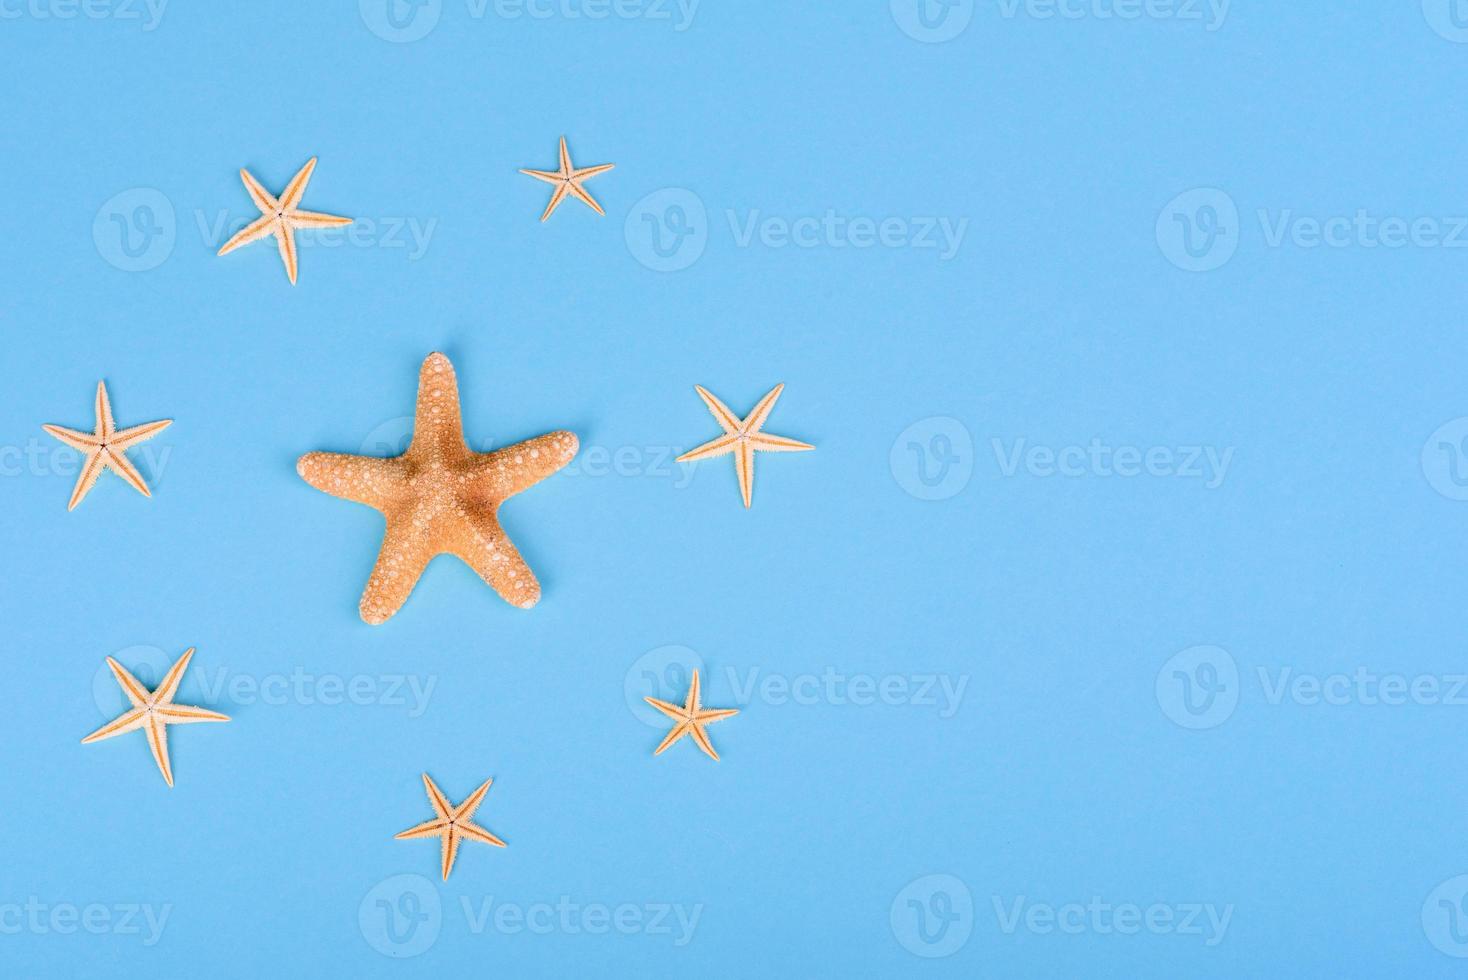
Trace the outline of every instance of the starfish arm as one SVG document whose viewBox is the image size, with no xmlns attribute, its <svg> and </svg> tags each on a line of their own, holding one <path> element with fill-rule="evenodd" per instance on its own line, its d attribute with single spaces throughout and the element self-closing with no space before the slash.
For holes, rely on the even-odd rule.
<svg viewBox="0 0 1468 980">
<path fill-rule="evenodd" d="M 649 704 L 673 719 L 682 721 L 685 717 L 685 710 L 680 706 L 671 704 L 667 702 L 651 697 L 645 697 L 644 700 Z"/>
<path fill-rule="evenodd" d="M 566 196 L 569 185 L 563 182 L 559 182 L 547 206 L 540 219 L 544 223 L 554 212 Z"/>
<path fill-rule="evenodd" d="M 579 440 L 574 433 L 562 430 L 547 434 L 477 457 L 474 464 L 475 482 L 478 490 L 489 495 L 492 499 L 503 500 L 535 485 L 566 466 L 579 450 Z"/>
<path fill-rule="evenodd" d="M 192 659 L 196 648 L 190 647 L 183 653 L 167 672 L 153 693 L 155 702 L 165 703 L 170 702 L 176 696 L 183 675 Z"/>
<path fill-rule="evenodd" d="M 565 177 L 570 175 L 573 168 L 570 159 L 566 137 L 561 136 L 559 146 L 559 160 L 561 175 Z"/>
<path fill-rule="evenodd" d="M 296 210 L 289 213 L 289 221 L 293 226 L 308 228 L 341 226 L 353 223 L 353 218 L 309 211 Z"/>
<path fill-rule="evenodd" d="M 303 196 L 317 163 L 317 158 L 313 156 L 295 175 L 282 193 L 279 202 L 279 209 L 288 211 L 296 208 Z"/>
<path fill-rule="evenodd" d="M 241 180 L 255 205 L 264 214 L 272 214 L 279 208 L 279 202 L 254 177 L 248 170 L 240 169 Z"/>
<path fill-rule="evenodd" d="M 565 187 L 575 196 L 590 207 L 600 216 L 605 216 L 605 211 L 592 195 L 582 187 L 579 179 L 568 181 Z"/>
<path fill-rule="evenodd" d="M 691 718 L 698 713 L 700 704 L 700 692 L 701 684 L 698 670 L 694 669 L 691 674 L 690 686 L 683 710 L 685 716 Z"/>
<path fill-rule="evenodd" d="M 681 462 L 696 461 L 721 456 L 734 451 L 739 442 L 738 437 L 732 434 L 727 434 L 695 448 L 679 456 L 676 461 Z"/>
<path fill-rule="evenodd" d="M 297 473 L 312 487 L 336 497 L 384 510 L 401 495 L 404 483 L 403 466 L 397 458 L 386 459 L 375 457 L 319 452 L 313 452 L 301 456 L 297 464 Z"/>
<path fill-rule="evenodd" d="M 761 451 L 778 452 L 796 452 L 814 450 L 813 445 L 784 437 L 767 434 L 761 432 L 750 436 L 748 441 L 754 449 Z"/>
<path fill-rule="evenodd" d="M 160 420 L 131 427 L 114 433 L 108 441 L 110 449 L 116 453 L 153 437 L 160 433 L 171 425 L 172 420 Z"/>
<path fill-rule="evenodd" d="M 672 745 L 678 741 L 683 735 L 687 734 L 691 726 L 687 721 L 683 721 L 674 727 L 667 735 L 654 751 L 654 756 L 659 755 Z"/>
<path fill-rule="evenodd" d="M 570 179 L 577 181 L 584 180 L 589 178 L 614 169 L 615 164 L 603 164 L 576 170 L 570 174 Z"/>
<path fill-rule="evenodd" d="M 716 761 L 719 761 L 719 756 L 709 739 L 707 734 L 701 724 L 694 722 L 690 726 L 692 737 L 699 748 Z"/>
<path fill-rule="evenodd" d="M 217 255 L 224 255 L 242 246 L 260 240 L 275 230 L 276 220 L 272 213 L 268 215 L 264 215 L 247 225 L 227 241 L 218 251 Z"/>
<path fill-rule="evenodd" d="M 433 819 L 422 823 L 395 835 L 395 839 L 401 840 L 420 839 L 439 835 L 447 826 L 447 821 L 443 819 Z"/>
<path fill-rule="evenodd" d="M 115 659 L 109 656 L 105 661 L 131 704 L 136 707 L 143 706 L 149 697 L 149 690 L 142 684 Z"/>
<path fill-rule="evenodd" d="M 500 526 L 496 516 L 490 513 L 467 516 L 450 534 L 444 548 L 465 562 L 506 601 L 520 608 L 530 609 L 539 601 L 541 594 L 540 585 L 528 565 Z"/>
<path fill-rule="evenodd" d="M 765 423 L 776 402 L 782 393 L 784 385 L 782 383 L 777 385 L 762 398 L 744 421 L 743 428 L 749 432 L 757 432 Z"/>
<path fill-rule="evenodd" d="M 186 724 L 210 722 L 227 722 L 231 719 L 224 714 L 193 706 L 173 704 L 169 703 L 155 708 L 155 714 L 163 718 L 167 724 Z"/>
<path fill-rule="evenodd" d="M 134 707 L 118 717 L 100 727 L 81 740 L 83 745 L 106 739 L 135 730 L 143 725 L 147 710 L 141 707 Z"/>
<path fill-rule="evenodd" d="M 731 434 L 739 432 L 741 428 L 741 420 L 720 400 L 710 392 L 701 386 L 695 385 L 695 390 L 723 430 Z"/>
<path fill-rule="evenodd" d="M 73 510 L 94 486 L 104 466 L 103 451 L 99 449 L 95 449 L 86 456 L 68 504 L 68 511 Z"/>
<path fill-rule="evenodd" d="M 751 505 L 754 482 L 754 450 L 748 441 L 742 441 L 736 449 L 736 470 L 740 485 L 741 493 L 744 504 L 747 510 Z"/>
<path fill-rule="evenodd" d="M 157 764 L 167 784 L 172 787 L 174 782 L 168 750 L 167 723 L 155 714 L 148 717 L 144 726 L 150 748 Z"/>
<path fill-rule="evenodd" d="M 469 822 L 460 822 L 456 824 L 456 829 L 459 834 L 467 838 L 503 848 L 507 846 L 504 841 L 476 824 Z"/>
<path fill-rule="evenodd" d="M 277 223 L 274 230 L 277 241 L 279 251 L 289 279 L 292 285 L 296 285 L 298 273 L 298 258 L 293 229 Z"/>
<path fill-rule="evenodd" d="M 738 714 L 739 709 L 707 709 L 698 712 L 695 721 L 699 724 L 710 724 Z"/>
<path fill-rule="evenodd" d="M 395 614 L 406 601 L 434 553 L 423 532 L 405 519 L 389 520 L 379 556 L 363 592 L 359 605 L 360 618 L 372 625 L 380 625 Z"/>
<path fill-rule="evenodd" d="M 455 829 L 451 827 L 441 837 L 442 876 L 444 881 L 448 880 L 457 852 L 460 838 Z"/>
<path fill-rule="evenodd" d="M 97 426 L 96 434 L 98 438 L 104 441 L 110 440 L 115 430 L 115 426 L 111 410 L 110 403 L 104 382 L 99 381 L 97 388 L 95 400 L 95 415 Z"/>
<path fill-rule="evenodd" d="M 552 184 L 559 184 L 564 182 L 564 177 L 560 173 L 529 169 L 522 169 L 518 172 Z"/>
<path fill-rule="evenodd" d="M 121 478 L 145 497 L 151 497 L 151 492 L 141 474 L 121 450 L 106 449 L 98 456 L 105 466 L 112 468 Z"/>
<path fill-rule="evenodd" d="M 451 817 L 453 808 L 446 797 L 427 773 L 423 773 L 422 778 L 427 795 L 433 808 L 440 819 L 447 822 Z"/>
<path fill-rule="evenodd" d="M 425 447 L 460 453 L 468 452 L 463 437 L 459 392 L 454 368 L 446 356 L 439 352 L 432 352 L 424 361 L 421 367 L 415 412 L 414 431 L 410 451 Z"/>
<path fill-rule="evenodd" d="M 99 447 L 100 441 L 95 435 L 49 424 L 43 424 L 42 427 L 45 432 L 70 447 L 85 453 L 94 451 Z"/>
<path fill-rule="evenodd" d="M 492 778 L 487 780 L 453 811 L 453 816 L 456 821 L 467 821 L 474 813 L 482 802 L 493 781 Z"/>
</svg>

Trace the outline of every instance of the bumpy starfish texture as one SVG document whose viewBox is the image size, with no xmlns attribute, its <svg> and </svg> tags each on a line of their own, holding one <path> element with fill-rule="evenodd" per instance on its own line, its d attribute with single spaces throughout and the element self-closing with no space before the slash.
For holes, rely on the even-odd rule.
<svg viewBox="0 0 1468 980">
<path fill-rule="evenodd" d="M 578 450 L 578 438 L 569 431 L 557 431 L 486 454 L 471 452 L 465 444 L 455 372 L 447 357 L 435 351 L 422 364 L 412 443 L 402 456 L 386 458 L 316 452 L 301 456 L 296 470 L 310 485 L 331 495 L 371 506 L 384 514 L 387 526 L 381 550 L 360 602 L 360 615 L 368 624 L 382 624 L 402 607 L 431 558 L 450 553 L 462 559 L 508 602 L 525 609 L 534 606 L 542 593 L 535 577 L 498 522 L 497 511 L 504 501 L 565 467 Z"/>
<path fill-rule="evenodd" d="M 126 449 L 156 435 L 168 427 L 172 420 L 161 420 L 118 431 L 115 426 L 104 381 L 98 383 L 95 402 L 95 427 L 93 432 L 87 433 L 49 424 L 42 425 L 43 430 L 55 438 L 84 454 L 83 464 L 68 504 L 69 511 L 75 508 L 92 488 L 104 468 L 110 468 L 145 497 L 150 497 L 151 493 L 142 476 L 125 455 Z"/>
<path fill-rule="evenodd" d="M 697 392 L 723 430 L 725 434 L 678 457 L 678 462 L 696 461 L 733 453 L 742 497 L 746 509 L 751 506 L 754 481 L 754 453 L 758 451 L 779 452 L 795 452 L 813 450 L 812 445 L 761 431 L 784 386 L 780 384 L 764 396 L 749 415 L 741 420 L 715 396 L 700 386 L 695 386 Z"/>
<path fill-rule="evenodd" d="M 152 753 L 166 783 L 172 788 L 174 781 L 168 749 L 166 729 L 168 725 L 228 721 L 225 715 L 201 708 L 173 703 L 183 675 L 194 653 L 191 646 L 170 669 L 155 690 L 150 692 L 114 658 L 108 657 L 106 661 L 132 706 L 128 711 L 81 740 L 84 745 L 143 728 Z"/>
<path fill-rule="evenodd" d="M 294 233 L 297 229 L 339 226 L 351 223 L 352 218 L 302 210 L 298 207 L 318 160 L 313 156 L 292 179 L 279 198 L 273 196 L 245 169 L 240 170 L 241 180 L 262 215 L 225 243 L 217 254 L 222 256 L 240 247 L 273 234 L 276 238 L 281 257 L 290 281 L 293 285 L 297 282 L 298 262 Z"/>
<path fill-rule="evenodd" d="M 556 186 L 552 197 L 540 220 L 546 221 L 570 193 L 590 207 L 599 215 L 605 216 L 604 210 L 582 185 L 585 180 L 614 168 L 615 164 L 606 164 L 577 169 L 573 167 L 568 151 L 565 136 L 560 139 L 560 156 L 558 171 L 547 171 L 523 169 L 519 172 Z"/>
<path fill-rule="evenodd" d="M 687 734 L 691 736 L 700 749 L 716 761 L 720 758 L 712 745 L 705 730 L 705 726 L 737 714 L 738 709 L 705 709 L 700 707 L 700 684 L 698 670 L 693 670 L 690 687 L 685 703 L 681 707 L 649 696 L 645 698 L 646 702 L 674 720 L 676 724 L 654 751 L 656 757 Z"/>
<path fill-rule="evenodd" d="M 396 835 L 398 840 L 419 839 L 436 836 L 441 838 L 442 878 L 447 881 L 456 858 L 460 840 L 467 839 L 506 848 L 505 842 L 470 820 L 492 784 L 492 779 L 487 780 L 462 803 L 454 807 L 425 772 L 422 776 L 427 794 L 436 816 Z"/>
</svg>

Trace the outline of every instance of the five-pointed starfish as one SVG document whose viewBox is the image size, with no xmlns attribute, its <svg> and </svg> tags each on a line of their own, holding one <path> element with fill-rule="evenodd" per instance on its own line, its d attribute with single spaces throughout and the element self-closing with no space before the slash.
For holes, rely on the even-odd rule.
<svg viewBox="0 0 1468 980">
<path fill-rule="evenodd" d="M 157 434 L 170 425 L 172 420 L 158 421 L 116 431 L 104 382 L 98 383 L 95 404 L 95 429 L 91 434 L 49 424 L 41 426 L 47 433 L 84 454 L 84 461 L 68 505 L 68 510 L 74 509 L 95 484 L 102 470 L 109 467 L 147 498 L 151 493 L 142 476 L 124 454 L 126 449 Z"/>
<path fill-rule="evenodd" d="M 754 455 L 755 451 L 792 452 L 812 450 L 812 445 L 760 431 L 783 389 L 783 384 L 779 384 L 762 398 L 750 414 L 742 420 L 712 394 L 700 386 L 695 389 L 726 434 L 679 456 L 677 462 L 695 461 L 733 453 L 744 506 L 750 508 L 754 481 Z"/>
<path fill-rule="evenodd" d="M 614 163 L 576 169 L 572 165 L 564 135 L 560 141 L 560 163 L 558 172 L 524 169 L 520 172 L 556 186 L 549 204 L 541 218 L 542 223 L 553 213 L 570 192 L 594 210 L 599 215 L 605 216 L 604 208 L 582 187 L 582 182 L 591 177 L 613 169 Z"/>
<path fill-rule="evenodd" d="M 315 452 L 301 456 L 296 469 L 310 485 L 334 496 L 371 506 L 383 513 L 388 523 L 381 550 L 360 602 L 360 617 L 374 626 L 387 620 L 403 605 L 431 558 L 444 553 L 459 556 L 507 601 L 524 609 L 535 605 L 541 595 L 539 583 L 498 522 L 497 511 L 506 499 L 536 484 L 565 466 L 577 452 L 578 438 L 569 431 L 557 431 L 486 454 L 472 452 L 465 445 L 455 373 L 447 357 L 435 351 L 422 364 L 412 443 L 402 456 L 385 458 Z"/>
<path fill-rule="evenodd" d="M 645 698 L 646 702 L 678 722 L 655 750 L 654 755 L 660 754 L 685 735 L 691 735 L 699 748 L 716 761 L 720 758 L 712 745 L 704 729 L 706 725 L 737 714 L 738 709 L 701 709 L 700 704 L 700 684 L 698 670 L 692 672 L 690 687 L 685 704 L 680 706 L 650 697 Z"/>
<path fill-rule="evenodd" d="M 115 659 L 109 656 L 106 660 L 132 707 L 122 715 L 98 729 L 82 740 L 83 745 L 105 739 L 141 728 L 145 729 L 150 749 L 165 780 L 171 788 L 174 784 L 167 744 L 166 726 L 176 724 L 229 721 L 227 716 L 210 710 L 172 703 L 194 651 L 191 646 L 169 670 L 156 689 L 151 693 Z"/>
<path fill-rule="evenodd" d="M 261 217 L 248 225 L 224 244 L 217 254 L 221 256 L 272 233 L 275 237 L 290 281 L 294 286 L 297 280 L 298 262 L 294 233 L 296 229 L 337 226 L 352 223 L 352 218 L 302 210 L 298 208 L 318 159 L 313 156 L 292 179 L 278 199 L 273 196 L 246 170 L 239 171 L 241 178 L 252 199 L 261 212 Z"/>
<path fill-rule="evenodd" d="M 436 813 L 436 817 L 395 835 L 395 839 L 418 839 L 435 836 L 441 837 L 442 878 L 447 881 L 455 860 L 459 842 L 465 838 L 505 848 L 506 843 L 470 820 L 492 783 L 492 779 L 487 780 L 462 803 L 456 807 L 452 806 L 426 772 L 422 777 L 431 804 Z"/>
</svg>

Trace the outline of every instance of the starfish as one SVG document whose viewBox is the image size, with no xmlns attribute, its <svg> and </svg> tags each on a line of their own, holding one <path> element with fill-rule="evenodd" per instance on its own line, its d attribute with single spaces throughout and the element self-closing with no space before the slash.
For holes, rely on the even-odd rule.
<svg viewBox="0 0 1468 980">
<path fill-rule="evenodd" d="M 720 758 L 712 745 L 704 729 L 706 725 L 738 714 L 738 709 L 704 709 L 700 707 L 700 683 L 697 669 L 692 672 L 690 687 L 685 704 L 680 706 L 650 697 L 645 698 L 646 702 L 678 722 L 654 751 L 656 757 L 685 735 L 691 735 L 699 748 L 716 761 Z"/>
<path fill-rule="evenodd" d="M 431 558 L 450 553 L 462 559 L 508 602 L 525 609 L 534 606 L 542 594 L 536 578 L 497 521 L 498 508 L 506 499 L 540 482 L 566 465 L 578 451 L 578 438 L 569 431 L 556 431 L 489 453 L 472 453 L 465 444 L 455 372 L 447 357 L 435 351 L 422 363 L 412 443 L 403 455 L 387 458 L 315 452 L 301 456 L 296 470 L 310 485 L 334 496 L 371 506 L 384 514 L 387 524 L 381 550 L 360 601 L 360 615 L 368 624 L 382 624 L 402 607 Z"/>
<path fill-rule="evenodd" d="M 507 847 L 505 842 L 470 820 L 492 784 L 492 779 L 487 780 L 462 803 L 454 807 L 425 772 L 422 777 L 431 804 L 437 816 L 395 835 L 395 840 L 418 839 L 436 836 L 441 837 L 442 878 L 447 881 L 456 858 L 459 842 L 465 838 L 501 847 Z"/>
<path fill-rule="evenodd" d="M 293 285 L 297 282 L 298 262 L 294 234 L 297 229 L 338 226 L 352 223 L 352 218 L 302 210 L 298 208 L 318 159 L 313 156 L 292 179 L 278 199 L 267 192 L 261 184 L 244 168 L 240 172 L 242 181 L 262 216 L 248 225 L 226 242 L 217 254 L 221 256 L 272 233 L 275 237 L 290 281 Z"/>
<path fill-rule="evenodd" d="M 568 193 L 573 194 L 600 215 L 605 216 L 603 208 L 582 186 L 582 181 L 615 168 L 613 163 L 577 169 L 572 165 L 564 135 L 560 141 L 560 163 L 558 171 L 548 171 L 521 169 L 521 173 L 555 185 L 556 188 L 548 205 L 540 220 L 544 222 L 557 209 Z"/>
<path fill-rule="evenodd" d="M 84 462 L 68 504 L 69 511 L 75 508 L 93 487 L 104 468 L 110 468 L 147 498 L 151 493 L 142 476 L 125 455 L 126 449 L 156 435 L 170 425 L 172 420 L 151 422 L 120 431 L 116 431 L 104 382 L 98 382 L 95 403 L 95 427 L 93 432 L 87 433 L 49 424 L 42 425 L 43 430 L 55 438 L 84 454 Z"/>
<path fill-rule="evenodd" d="M 210 710 L 173 703 L 181 680 L 194 652 L 191 646 L 169 670 L 157 688 L 151 693 L 115 659 L 109 656 L 106 660 L 132 707 L 122 715 L 93 732 L 81 741 L 86 744 L 143 728 L 156 762 L 167 784 L 172 787 L 174 783 L 168 750 L 166 730 L 167 725 L 229 721 L 227 716 Z"/>
<path fill-rule="evenodd" d="M 751 506 L 754 477 L 754 455 L 755 451 L 794 452 L 813 450 L 813 445 L 760 431 L 785 386 L 779 384 L 764 396 L 747 417 L 741 420 L 715 396 L 701 386 L 694 387 L 726 434 L 679 456 L 677 462 L 696 461 L 733 453 L 743 501 L 746 508 Z"/>
</svg>

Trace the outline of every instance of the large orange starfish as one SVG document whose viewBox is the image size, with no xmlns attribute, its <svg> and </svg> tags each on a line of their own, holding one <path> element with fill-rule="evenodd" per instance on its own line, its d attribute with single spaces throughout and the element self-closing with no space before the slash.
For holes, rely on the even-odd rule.
<svg viewBox="0 0 1468 980">
<path fill-rule="evenodd" d="M 402 456 L 387 458 L 315 452 L 300 457 L 297 472 L 312 486 L 334 496 L 371 506 L 384 514 L 387 524 L 381 551 L 360 601 L 360 615 L 368 624 L 382 624 L 402 607 L 431 558 L 450 553 L 462 559 L 508 602 L 526 609 L 536 604 L 542 591 L 535 577 L 498 522 L 497 511 L 504 501 L 565 467 L 578 450 L 578 438 L 570 431 L 557 431 L 489 453 L 473 453 L 465 444 L 455 372 L 447 357 L 435 351 L 422 364 L 412 443 Z"/>
<path fill-rule="evenodd" d="M 294 232 L 302 228 L 333 227 L 352 223 L 352 218 L 302 210 L 298 207 L 317 163 L 317 157 L 312 157 L 292 179 L 278 199 L 272 195 L 245 169 L 240 170 L 240 177 L 253 201 L 261 213 L 261 217 L 249 224 L 222 246 L 217 254 L 221 256 L 273 233 L 290 281 L 294 286 L 298 273 L 298 260 Z"/>
<path fill-rule="evenodd" d="M 74 509 L 93 487 L 104 468 L 110 468 L 147 498 L 152 495 L 142 476 L 125 455 L 126 449 L 158 434 L 171 424 L 171 419 L 147 423 L 119 431 L 115 427 L 105 384 L 99 381 L 95 401 L 95 424 L 93 432 L 88 433 L 49 424 L 41 426 L 48 434 L 84 454 L 84 461 L 68 505 L 68 510 Z"/>
<path fill-rule="evenodd" d="M 462 839 L 474 840 L 500 847 L 506 847 L 505 842 L 470 820 L 492 784 L 492 779 L 487 780 L 462 803 L 455 808 L 425 772 L 422 777 L 431 804 L 437 816 L 395 835 L 395 839 L 404 840 L 437 836 L 441 838 L 442 878 L 447 881 L 456 858 L 458 846 Z"/>
</svg>

